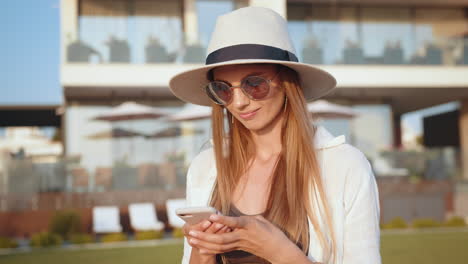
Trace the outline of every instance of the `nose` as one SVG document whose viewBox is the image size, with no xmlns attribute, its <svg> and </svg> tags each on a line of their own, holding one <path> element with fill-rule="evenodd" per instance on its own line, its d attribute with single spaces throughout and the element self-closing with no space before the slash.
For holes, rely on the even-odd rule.
<svg viewBox="0 0 468 264">
<path fill-rule="evenodd" d="M 249 99 L 244 93 L 240 87 L 235 87 L 237 88 L 233 88 L 233 95 L 232 102 L 233 106 L 237 109 L 242 109 L 249 105 L 250 101 L 250 97 Z"/>
</svg>

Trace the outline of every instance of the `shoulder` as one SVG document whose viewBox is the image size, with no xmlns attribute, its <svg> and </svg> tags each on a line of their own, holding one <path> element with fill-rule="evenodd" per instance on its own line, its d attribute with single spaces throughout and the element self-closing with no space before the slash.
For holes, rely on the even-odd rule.
<svg viewBox="0 0 468 264">
<path fill-rule="evenodd" d="M 317 154 L 321 160 L 321 164 L 326 169 L 334 168 L 334 171 L 338 170 L 342 171 L 347 169 L 358 168 L 370 168 L 369 162 L 363 152 L 351 144 L 347 143 L 344 135 L 336 136 L 332 135 L 324 126 L 318 126 L 314 137 L 315 147 L 317 151 Z"/>
<path fill-rule="evenodd" d="M 334 192 L 339 191 L 335 188 L 344 188 L 343 183 L 345 183 L 348 178 L 368 177 L 372 172 L 369 162 L 363 152 L 350 144 L 346 143 L 345 135 L 335 136 L 331 133 L 323 126 L 317 126 L 314 135 L 314 143 L 317 155 L 322 171 L 322 177 L 325 184 L 332 188 Z"/>
<path fill-rule="evenodd" d="M 322 163 L 322 169 L 324 181 L 332 184 L 341 186 L 347 189 L 355 187 L 359 187 L 359 185 L 375 181 L 375 179 L 370 162 L 362 151 L 350 144 L 345 143 L 332 148 L 330 148 L 323 150 Z"/>
<path fill-rule="evenodd" d="M 206 168 L 214 163 L 214 149 L 211 147 L 207 149 L 205 149 L 196 155 L 192 160 L 190 166 L 190 168 L 195 169 L 202 169 Z"/>
<path fill-rule="evenodd" d="M 202 151 L 193 158 L 190 164 L 187 175 L 187 185 L 191 187 L 193 183 L 197 183 L 207 178 L 207 176 L 216 165 L 215 160 L 214 149 L 211 147 Z"/>
<path fill-rule="evenodd" d="M 362 151 L 356 147 L 352 145 L 347 143 L 343 143 L 336 147 L 330 148 L 323 150 L 324 154 L 330 161 L 330 162 L 334 162 L 339 163 L 340 167 L 356 168 L 363 167 L 369 167 L 370 165 L 368 159 Z"/>
</svg>

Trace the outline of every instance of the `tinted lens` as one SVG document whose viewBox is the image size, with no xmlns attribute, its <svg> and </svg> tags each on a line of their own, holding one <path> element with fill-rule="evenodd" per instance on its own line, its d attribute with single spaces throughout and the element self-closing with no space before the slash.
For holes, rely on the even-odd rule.
<svg viewBox="0 0 468 264">
<path fill-rule="evenodd" d="M 254 76 L 250 76 L 245 79 L 243 84 L 243 88 L 246 93 L 252 97 L 250 98 L 257 100 L 265 98 L 268 95 L 269 91 L 269 86 L 268 82 L 264 79 L 260 77 Z"/>
<path fill-rule="evenodd" d="M 208 95 L 216 102 L 219 104 L 226 104 L 231 101 L 232 96 L 232 92 L 230 87 L 226 83 L 215 81 L 211 82 L 207 85 L 208 92 Z"/>
</svg>

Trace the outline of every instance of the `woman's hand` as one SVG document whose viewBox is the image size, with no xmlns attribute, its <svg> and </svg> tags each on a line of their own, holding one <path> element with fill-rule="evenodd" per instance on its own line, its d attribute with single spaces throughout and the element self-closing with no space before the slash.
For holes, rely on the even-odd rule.
<svg viewBox="0 0 468 264">
<path fill-rule="evenodd" d="M 222 224 L 218 223 L 213 223 L 207 220 L 205 220 L 195 225 L 184 224 L 183 228 L 183 232 L 192 248 L 192 252 L 191 263 L 193 258 L 195 263 L 211 263 L 209 262 L 215 263 L 215 254 L 200 253 L 198 247 L 190 242 L 192 238 L 188 233 L 193 230 L 210 234 L 218 234 L 226 232 L 230 232 L 231 230 L 230 228 Z"/>
<path fill-rule="evenodd" d="M 209 220 L 215 223 L 219 223 L 231 228 L 234 231 L 226 233 L 212 233 L 202 232 L 194 229 L 189 231 L 189 235 L 193 237 L 190 241 L 191 244 L 198 248 L 201 254 L 217 254 L 237 250 L 241 250 L 249 252 L 265 259 L 273 263 L 311 263 L 297 246 L 277 227 L 260 215 L 252 216 L 229 217 L 218 215 L 211 215 Z"/>
</svg>

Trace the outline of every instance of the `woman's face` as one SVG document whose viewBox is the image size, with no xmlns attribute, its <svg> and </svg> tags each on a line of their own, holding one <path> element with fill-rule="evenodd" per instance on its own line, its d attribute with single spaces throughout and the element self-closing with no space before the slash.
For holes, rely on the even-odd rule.
<svg viewBox="0 0 468 264">
<path fill-rule="evenodd" d="M 285 94 L 280 85 L 278 74 L 278 67 L 275 65 L 268 65 L 242 64 L 240 65 L 230 65 L 217 67 L 213 71 L 214 80 L 226 81 L 233 86 L 240 86 L 242 79 L 251 75 L 260 76 L 268 80 L 272 80 L 270 83 L 270 92 L 268 96 L 261 100 L 251 100 L 241 89 L 237 87 L 233 89 L 233 97 L 230 103 L 225 106 L 232 115 L 247 128 L 252 131 L 258 131 L 264 129 L 280 116 L 283 109 Z"/>
</svg>

